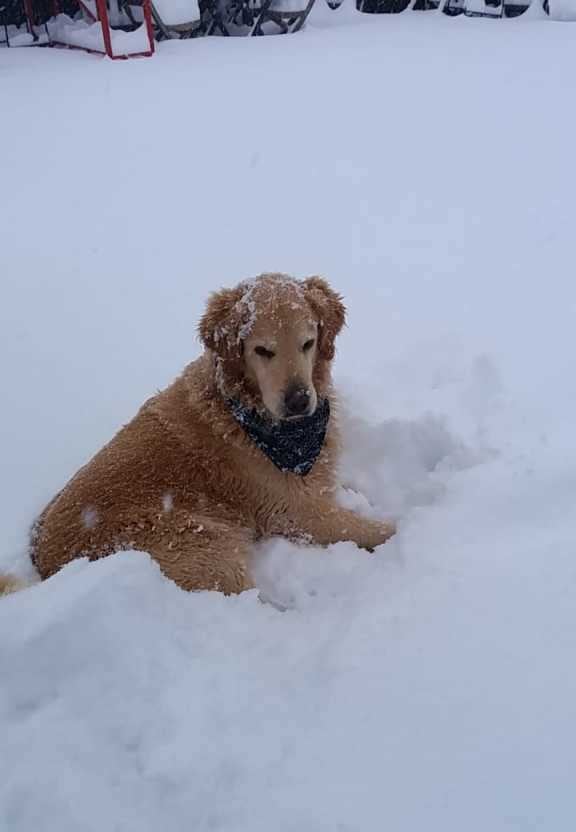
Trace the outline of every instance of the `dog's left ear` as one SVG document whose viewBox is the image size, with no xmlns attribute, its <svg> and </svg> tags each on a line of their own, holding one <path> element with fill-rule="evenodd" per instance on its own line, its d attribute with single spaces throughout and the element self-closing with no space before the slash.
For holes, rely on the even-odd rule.
<svg viewBox="0 0 576 832">
<path fill-rule="evenodd" d="M 307 300 L 317 316 L 319 325 L 318 350 L 321 357 L 329 361 L 333 359 L 335 352 L 335 340 L 345 323 L 346 310 L 340 295 L 333 291 L 325 279 L 318 277 L 311 277 L 303 281 Z"/>
<path fill-rule="evenodd" d="M 240 354 L 242 347 L 239 336 L 239 330 L 241 322 L 240 302 L 245 291 L 241 285 L 233 289 L 223 289 L 212 294 L 208 301 L 206 310 L 199 323 L 198 328 L 199 337 L 206 348 L 224 358 L 231 358 Z"/>
</svg>

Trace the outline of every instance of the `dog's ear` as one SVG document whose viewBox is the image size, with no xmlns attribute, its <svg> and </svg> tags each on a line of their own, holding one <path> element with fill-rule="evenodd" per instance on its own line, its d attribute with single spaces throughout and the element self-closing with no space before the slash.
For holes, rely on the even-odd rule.
<svg viewBox="0 0 576 832">
<path fill-rule="evenodd" d="M 223 289 L 212 294 L 209 298 L 205 312 L 198 325 L 199 336 L 205 347 L 222 357 L 229 358 L 240 355 L 242 346 L 239 334 L 241 323 L 241 312 L 239 303 L 245 291 L 241 285 L 233 289 Z"/>
<path fill-rule="evenodd" d="M 333 359 L 335 351 L 335 340 L 345 323 L 346 310 L 340 295 L 333 291 L 325 280 L 319 277 L 310 277 L 303 282 L 307 299 L 318 319 L 319 328 L 318 335 L 318 350 L 321 357 L 329 361 Z"/>
</svg>

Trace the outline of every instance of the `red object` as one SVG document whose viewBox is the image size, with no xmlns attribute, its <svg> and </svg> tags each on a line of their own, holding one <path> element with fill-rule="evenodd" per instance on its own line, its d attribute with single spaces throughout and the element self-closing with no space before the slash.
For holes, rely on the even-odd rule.
<svg viewBox="0 0 576 832">
<path fill-rule="evenodd" d="M 62 42 L 50 40 L 50 45 L 72 49 L 78 49 L 93 54 L 106 55 L 113 60 L 122 59 L 127 59 L 131 57 L 147 57 L 154 55 L 155 47 L 150 0 L 142 0 L 143 23 L 148 41 L 148 50 L 131 53 L 114 54 L 112 42 L 112 31 L 110 25 L 107 4 L 107 0 L 95 0 L 96 10 L 96 16 L 82 0 L 76 0 L 82 10 L 95 24 L 100 22 L 104 44 L 104 51 Z M 35 23 L 35 17 L 33 5 L 33 0 L 24 0 L 25 10 L 32 33 Z M 56 16 L 59 12 L 57 0 L 53 0 L 53 12 Z"/>
<path fill-rule="evenodd" d="M 106 53 L 110 58 L 114 59 L 114 55 L 112 47 L 111 36 L 108 13 L 106 2 L 106 0 L 96 0 L 96 6 L 102 29 Z"/>
</svg>

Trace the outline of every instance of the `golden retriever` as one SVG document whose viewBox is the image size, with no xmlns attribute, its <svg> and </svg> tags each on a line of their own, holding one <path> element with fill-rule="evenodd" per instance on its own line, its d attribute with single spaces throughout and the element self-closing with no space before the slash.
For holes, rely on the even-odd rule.
<svg viewBox="0 0 576 832">
<path fill-rule="evenodd" d="M 391 524 L 363 517 L 335 503 L 337 457 L 339 446 L 338 417 L 330 373 L 336 338 L 346 319 L 342 300 L 322 278 L 313 277 L 300 281 L 281 274 L 267 274 L 212 294 L 198 328 L 205 350 L 172 385 L 146 402 L 135 417 L 52 499 L 33 527 L 30 553 L 42 579 L 50 576 L 75 557 L 99 558 L 125 549 L 148 551 L 166 575 L 187 590 L 213 589 L 232 594 L 250 587 L 249 556 L 255 540 L 277 535 L 322 545 L 348 540 L 371 551 L 395 533 Z"/>
</svg>

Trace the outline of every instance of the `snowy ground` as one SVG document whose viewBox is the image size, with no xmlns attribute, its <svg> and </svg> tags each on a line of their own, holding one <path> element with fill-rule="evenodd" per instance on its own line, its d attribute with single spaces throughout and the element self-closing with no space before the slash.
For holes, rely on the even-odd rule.
<svg viewBox="0 0 576 832">
<path fill-rule="evenodd" d="M 199 352 L 193 331 L 208 290 L 266 270 L 325 274 L 347 297 L 350 318 L 335 368 L 347 410 L 343 498 L 373 512 L 399 516 L 399 535 L 372 557 L 344 543 L 322 552 L 278 543 L 259 552 L 254 565 L 265 604 L 255 591 L 236 598 L 184 593 L 162 577 L 146 556 L 129 553 L 92 565 L 77 561 L 52 580 L 0 601 L 0 829 L 4 832 L 375 832 L 570 832 L 575 828 L 576 712 L 576 447 L 572 436 L 576 417 L 574 240 L 576 25 L 526 18 L 513 21 L 451 20 L 429 13 L 365 18 L 345 10 L 317 14 L 298 37 L 164 43 L 155 59 L 113 63 L 79 53 L 13 49 L 0 52 L 1 182 L 0 206 L 2 435 L 0 569 L 27 575 L 26 528 L 43 504 L 149 395 Z"/>
</svg>

